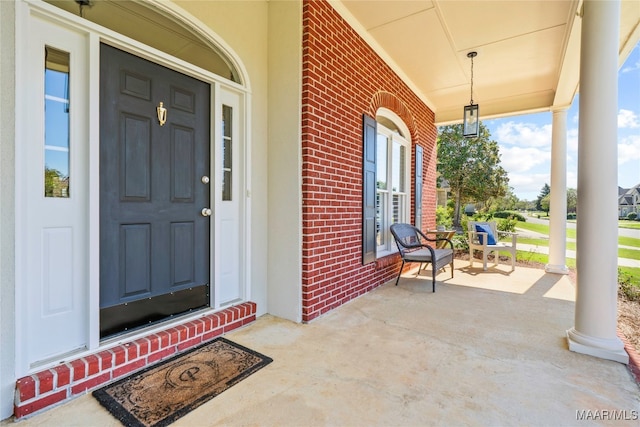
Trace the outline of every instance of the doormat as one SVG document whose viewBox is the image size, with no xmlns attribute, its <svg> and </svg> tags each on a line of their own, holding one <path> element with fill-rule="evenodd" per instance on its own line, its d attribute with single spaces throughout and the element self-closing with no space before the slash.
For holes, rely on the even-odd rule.
<svg viewBox="0 0 640 427">
<path fill-rule="evenodd" d="M 210 342 L 167 360 L 158 365 L 146 369 L 93 392 L 93 396 L 115 417 L 127 426 L 159 427 L 168 425 L 270 363 L 273 359 L 223 338 L 218 338 Z"/>
</svg>

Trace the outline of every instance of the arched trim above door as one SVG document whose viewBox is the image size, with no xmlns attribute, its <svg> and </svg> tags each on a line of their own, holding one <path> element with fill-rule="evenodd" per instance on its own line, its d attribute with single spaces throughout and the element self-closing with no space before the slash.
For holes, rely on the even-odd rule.
<svg viewBox="0 0 640 427">
<path fill-rule="evenodd" d="M 232 48 L 209 26 L 176 4 L 159 0 L 133 1 L 113 1 L 105 0 L 80 8 L 74 1 L 46 0 L 44 1 L 86 20 L 123 35 L 220 76 L 249 90 L 250 86 L 248 75 L 242 62 Z"/>
</svg>

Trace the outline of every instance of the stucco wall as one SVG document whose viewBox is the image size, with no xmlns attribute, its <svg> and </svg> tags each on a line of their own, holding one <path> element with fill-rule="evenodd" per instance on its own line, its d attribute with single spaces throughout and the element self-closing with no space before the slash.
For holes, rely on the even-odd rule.
<svg viewBox="0 0 640 427">
<path fill-rule="evenodd" d="M 249 185 L 250 195 L 251 234 L 250 263 L 250 291 L 249 299 L 257 303 L 258 309 L 257 316 L 267 312 L 267 245 L 268 231 L 267 220 L 268 190 L 267 170 L 268 112 L 267 97 L 268 93 L 267 82 L 268 36 L 268 2 L 263 0 L 255 1 L 175 1 L 177 5 L 183 8 L 209 27 L 225 41 L 241 59 L 248 73 L 251 92 L 248 103 L 250 110 L 248 127 L 251 152 L 250 174 L 251 178 Z"/>
<path fill-rule="evenodd" d="M 375 117 L 378 107 L 388 108 L 402 118 L 410 131 L 412 143 L 424 146 L 423 226 L 433 226 L 435 221 L 435 150 L 436 132 L 433 113 L 372 50 L 326 1 L 303 1 L 303 79 L 302 124 L 303 188 L 303 320 L 308 321 L 390 280 L 399 270 L 399 256 L 393 255 L 366 266 L 362 266 L 362 113 Z M 415 153 L 415 146 L 411 151 L 413 166 Z M 412 181 L 411 190 L 412 204 L 414 199 Z M 412 206 L 411 219 L 413 223 L 414 210 Z"/>
<path fill-rule="evenodd" d="M 302 223 L 301 208 L 302 204 L 301 185 L 301 99 L 302 57 L 301 41 L 302 35 L 302 3 L 297 1 L 269 1 L 269 83 L 268 119 L 269 123 L 268 166 L 268 310 L 271 314 L 297 322 L 301 321 L 301 272 Z"/>
</svg>

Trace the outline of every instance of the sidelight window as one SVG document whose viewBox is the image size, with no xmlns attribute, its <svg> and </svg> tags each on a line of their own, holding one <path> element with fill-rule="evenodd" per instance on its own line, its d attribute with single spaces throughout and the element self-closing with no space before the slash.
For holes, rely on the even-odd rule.
<svg viewBox="0 0 640 427">
<path fill-rule="evenodd" d="M 44 95 L 44 116 L 45 120 L 44 151 L 44 197 L 68 198 L 70 194 L 70 123 L 69 115 L 70 107 L 69 87 L 70 79 L 70 54 L 46 45 L 45 50 Z"/>
<path fill-rule="evenodd" d="M 233 143 L 232 126 L 232 107 L 223 104 L 222 109 L 222 132 L 223 130 L 222 147 L 223 152 L 222 155 L 223 164 L 222 169 L 222 201 L 232 201 L 232 161 L 233 157 L 232 148 Z"/>
</svg>

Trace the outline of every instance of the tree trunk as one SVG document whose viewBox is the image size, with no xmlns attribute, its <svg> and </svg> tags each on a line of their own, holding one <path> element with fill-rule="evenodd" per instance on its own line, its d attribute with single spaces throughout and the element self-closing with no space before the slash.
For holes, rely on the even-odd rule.
<svg viewBox="0 0 640 427">
<path fill-rule="evenodd" d="M 461 199 L 460 195 L 461 191 L 458 189 L 456 192 L 453 223 L 454 227 L 459 228 L 460 226 L 460 209 Z"/>
</svg>

